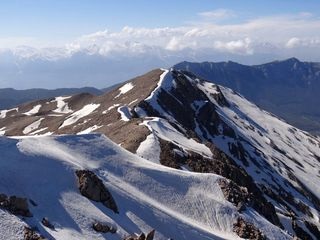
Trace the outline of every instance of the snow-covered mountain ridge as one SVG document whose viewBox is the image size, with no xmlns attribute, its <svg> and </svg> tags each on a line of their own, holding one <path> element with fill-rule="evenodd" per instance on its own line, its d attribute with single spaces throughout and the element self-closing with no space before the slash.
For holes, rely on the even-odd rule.
<svg viewBox="0 0 320 240">
<path fill-rule="evenodd" d="M 15 139 L 0 138 L 0 146 L 2 154 L 0 164 L 0 192 L 10 195 L 23 196 L 33 201 L 34 205 L 29 203 L 30 210 L 34 217 L 22 218 L 16 217 L 0 209 L 0 239 L 23 239 L 23 227 L 27 225 L 37 228 L 42 235 L 49 239 L 121 239 L 133 233 L 147 232 L 156 228 L 156 239 L 167 239 L 171 237 L 182 239 L 233 239 L 237 237 L 232 232 L 232 225 L 237 215 L 236 208 L 225 200 L 217 182 L 222 177 L 212 174 L 199 174 L 180 171 L 157 165 L 132 154 L 122 149 L 102 135 L 92 135 L 78 136 L 42 137 Z M 103 181 L 112 194 L 119 208 L 119 214 L 116 214 L 99 203 L 92 201 L 81 195 L 77 189 L 75 169 L 89 169 L 95 172 Z M 116 234 L 107 233 L 102 235 L 94 231 L 91 227 L 94 221 L 106 222 L 117 229 Z M 54 230 L 44 226 L 39 222 L 45 217 L 55 226 Z M 205 218 L 203 213 L 210 213 Z"/>
<path fill-rule="evenodd" d="M 259 239 L 292 239 L 295 235 L 302 239 L 317 239 L 320 235 L 319 229 L 320 193 L 318 186 L 320 182 L 320 143 L 319 139 L 286 123 L 280 119 L 260 109 L 240 95 L 227 88 L 213 84 L 185 71 L 157 69 L 130 81 L 109 93 L 98 97 L 86 94 L 60 97 L 26 104 L 14 109 L 0 111 L 0 133 L 7 136 L 73 134 L 86 134 L 92 132 L 101 132 L 122 147 L 143 158 L 152 162 L 152 166 L 163 165 L 178 169 L 178 173 L 193 176 L 194 172 L 198 172 L 200 176 L 209 176 L 213 179 L 220 176 L 214 183 L 218 190 L 212 194 L 222 193 L 224 198 L 234 209 L 226 219 L 217 217 L 217 221 L 207 223 L 205 219 L 210 219 L 216 214 L 209 210 L 188 208 L 189 211 L 200 211 L 202 217 L 200 226 L 215 235 L 232 234 L 228 238 L 233 239 L 237 235 L 244 238 Z M 198 239 L 187 235 L 182 235 L 163 235 L 177 239 Z M 206 191 L 201 190 L 196 193 L 202 199 Z M 171 182 L 167 182 L 167 188 L 171 189 Z M 162 228 L 153 227 L 162 233 Z M 178 205 L 186 204 L 184 199 Z M 186 215 L 187 208 L 181 211 Z M 215 206 L 215 210 L 224 208 Z M 206 223 L 212 227 L 208 230 Z M 146 179 L 141 179 L 141 185 Z M 82 137 L 73 137 L 78 140 Z"/>
</svg>

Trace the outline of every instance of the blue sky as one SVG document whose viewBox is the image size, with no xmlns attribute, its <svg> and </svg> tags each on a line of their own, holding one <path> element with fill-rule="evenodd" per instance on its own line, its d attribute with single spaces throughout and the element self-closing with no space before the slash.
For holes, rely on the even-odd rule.
<svg viewBox="0 0 320 240">
<path fill-rule="evenodd" d="M 303 12 L 308 12 L 319 16 L 320 6 L 319 0 L 309 0 L 305 1 L 297 0 L 273 0 L 265 1 L 253 0 L 249 1 L 229 0 L 230 1 L 196 0 L 173 1 L 165 0 L 160 1 L 140 0 L 60 0 L 3 0 L 0 4 L 0 20 L 1 24 L 0 33 L 0 38 L 35 38 L 42 43 L 59 42 L 63 43 L 79 36 L 106 29 L 113 31 L 117 31 L 125 26 L 154 28 L 157 27 L 172 27 L 185 25 L 191 22 L 195 22 L 200 20 L 198 13 L 210 11 L 217 9 L 226 9 L 231 10 L 237 13 L 237 18 L 229 19 L 226 22 L 238 21 L 239 22 L 262 16 L 292 14 Z"/>
<path fill-rule="evenodd" d="M 152 68 L 169 67 L 181 61 L 234 61 L 245 64 L 257 64 L 294 57 L 304 61 L 320 61 L 320 0 L 270 0 L 266 1 L 256 0 L 181 0 L 177 1 L 169 0 L 157 1 L 145 0 L 0 0 L 0 87 L 12 87 L 19 88 L 42 87 L 47 88 L 93 86 L 104 87 L 144 73 Z"/>
</svg>

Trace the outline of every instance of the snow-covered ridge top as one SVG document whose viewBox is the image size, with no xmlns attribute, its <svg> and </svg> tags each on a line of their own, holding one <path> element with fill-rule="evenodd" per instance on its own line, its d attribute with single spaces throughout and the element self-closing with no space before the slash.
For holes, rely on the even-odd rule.
<svg viewBox="0 0 320 240">
<path fill-rule="evenodd" d="M 209 239 L 237 239 L 236 235 L 232 233 L 232 226 L 236 216 L 236 208 L 225 200 L 217 183 L 219 176 L 212 174 L 201 174 L 180 171 L 155 164 L 127 152 L 101 135 L 74 136 L 26 138 L 20 140 L 0 138 L 0 176 L 2 182 L 7 184 L 0 184 L 0 192 L 30 198 L 38 205 L 29 207 L 34 216 L 28 222 L 39 229 L 40 233 L 46 237 L 50 236 L 56 239 L 104 239 L 104 236 L 97 233 L 90 227 L 94 219 L 111 224 L 117 228 L 117 233 L 113 235 L 108 235 L 108 239 L 117 240 L 122 239 L 133 231 L 140 232 L 156 228 L 156 240 L 164 240 L 169 238 L 190 239 L 201 240 L 205 237 Z M 93 170 L 107 187 L 113 196 L 119 208 L 119 214 L 115 214 L 98 203 L 95 203 L 80 195 L 76 185 L 74 171 L 83 168 Z M 35 219 L 42 219 L 44 214 L 56 227 L 54 231 L 44 227 Z M 3 231 L 7 226 L 5 221 L 0 221 L 0 232 L 4 234 L 12 231 Z M 15 231 L 15 235 L 17 239 L 21 238 L 22 232 Z M 19 224 L 14 226 L 24 226 L 23 220 L 17 220 Z M 132 231 L 132 223 L 136 225 Z M 155 210 L 157 217 L 153 217 Z M 38 175 L 32 174 L 36 171 Z M 17 187 L 16 182 L 20 183 Z"/>
<path fill-rule="evenodd" d="M 166 79 L 167 75 L 169 72 L 169 70 L 165 69 L 160 69 L 164 72 L 160 75 L 160 78 L 158 82 L 157 86 L 154 90 L 145 100 L 147 100 L 147 101 L 151 99 L 158 93 L 161 88 L 168 88 L 166 87 L 170 86 L 170 79 Z"/>
</svg>

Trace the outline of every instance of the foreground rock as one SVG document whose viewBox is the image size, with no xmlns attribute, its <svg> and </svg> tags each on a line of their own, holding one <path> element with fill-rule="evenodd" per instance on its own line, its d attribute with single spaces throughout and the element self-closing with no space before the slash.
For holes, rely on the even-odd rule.
<svg viewBox="0 0 320 240">
<path fill-rule="evenodd" d="M 106 224 L 100 222 L 96 222 L 94 223 L 93 223 L 92 227 L 95 231 L 104 233 L 108 233 L 109 232 L 114 234 L 115 232 L 116 234 L 117 229 L 112 226 L 110 226 Z"/>
<path fill-rule="evenodd" d="M 247 239 L 261 240 L 265 240 L 266 238 L 261 232 L 260 230 L 256 228 L 253 224 L 247 222 L 243 219 L 242 218 L 238 218 L 237 223 L 234 224 L 234 232 L 236 232 L 239 237 Z"/>
<path fill-rule="evenodd" d="M 45 238 L 36 232 L 35 229 L 29 228 L 30 227 L 25 227 L 24 230 L 24 240 L 44 240 Z"/>
<path fill-rule="evenodd" d="M 111 194 L 106 188 L 103 183 L 92 171 L 86 170 L 78 170 L 77 169 L 76 174 L 78 178 L 79 189 L 81 194 L 86 197 L 94 201 L 100 202 L 108 208 L 112 210 L 116 213 L 119 213 L 118 208 Z"/>
<path fill-rule="evenodd" d="M 4 209 L 15 215 L 18 215 L 26 217 L 32 217 L 32 215 L 29 209 L 27 200 L 28 199 L 14 196 L 8 196 L 4 194 L 0 194 L 0 208 Z"/>
<path fill-rule="evenodd" d="M 146 236 L 144 233 L 142 233 L 139 235 L 132 235 L 128 237 L 124 238 L 124 240 L 152 240 L 154 239 L 155 231 L 155 230 L 150 231 Z"/>
</svg>

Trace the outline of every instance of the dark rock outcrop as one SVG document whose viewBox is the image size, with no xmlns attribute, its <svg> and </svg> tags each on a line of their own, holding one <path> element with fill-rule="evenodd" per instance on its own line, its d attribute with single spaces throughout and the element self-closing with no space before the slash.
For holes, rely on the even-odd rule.
<svg viewBox="0 0 320 240">
<path fill-rule="evenodd" d="M 55 229 L 53 224 L 49 222 L 51 221 L 48 220 L 48 218 L 43 218 L 41 222 L 44 226 L 50 228 L 51 229 Z"/>
<path fill-rule="evenodd" d="M 146 236 L 144 233 L 142 233 L 139 235 L 132 235 L 125 238 L 123 239 L 126 240 L 152 240 L 154 239 L 155 231 L 156 230 L 154 230 L 150 231 Z"/>
<path fill-rule="evenodd" d="M 248 192 L 247 188 L 239 186 L 232 181 L 228 181 L 225 179 L 220 179 L 219 181 L 219 185 L 226 199 L 227 200 L 237 206 L 239 210 L 242 210 L 245 206 L 245 204 L 249 202 L 251 197 L 249 193 Z"/>
<path fill-rule="evenodd" d="M 299 238 L 297 239 L 306 240 L 313 240 L 313 237 L 308 233 L 301 227 L 299 225 L 296 220 L 293 220 L 292 223 L 292 228 L 295 232 L 297 237 Z"/>
<path fill-rule="evenodd" d="M 36 229 L 31 228 L 27 227 L 24 227 L 24 240 L 44 240 L 45 238 L 38 233 L 37 234 Z"/>
<path fill-rule="evenodd" d="M 28 204 L 28 200 L 25 198 L 18 197 L 14 196 L 8 196 L 4 194 L 0 194 L 0 208 L 4 209 L 8 211 L 13 214 L 22 216 L 27 217 L 32 217 L 32 215 L 29 209 Z"/>
<path fill-rule="evenodd" d="M 242 218 L 238 218 L 237 222 L 234 224 L 233 229 L 236 234 L 240 237 L 245 239 L 260 240 L 266 240 L 266 238 L 258 228 L 257 228 L 252 224 L 247 222 L 243 219 Z"/>
<path fill-rule="evenodd" d="M 76 174 L 78 178 L 79 189 L 81 194 L 91 200 L 95 201 L 100 202 L 108 208 L 112 210 L 116 213 L 119 213 L 118 208 L 111 194 L 106 188 L 103 183 L 92 171 L 86 170 L 78 170 L 77 169 Z"/>
<path fill-rule="evenodd" d="M 116 233 L 117 229 L 112 226 L 110 226 L 106 224 L 100 222 L 97 222 L 93 223 L 92 227 L 95 231 L 104 233 L 108 233 L 108 232 L 112 233 Z"/>
</svg>

